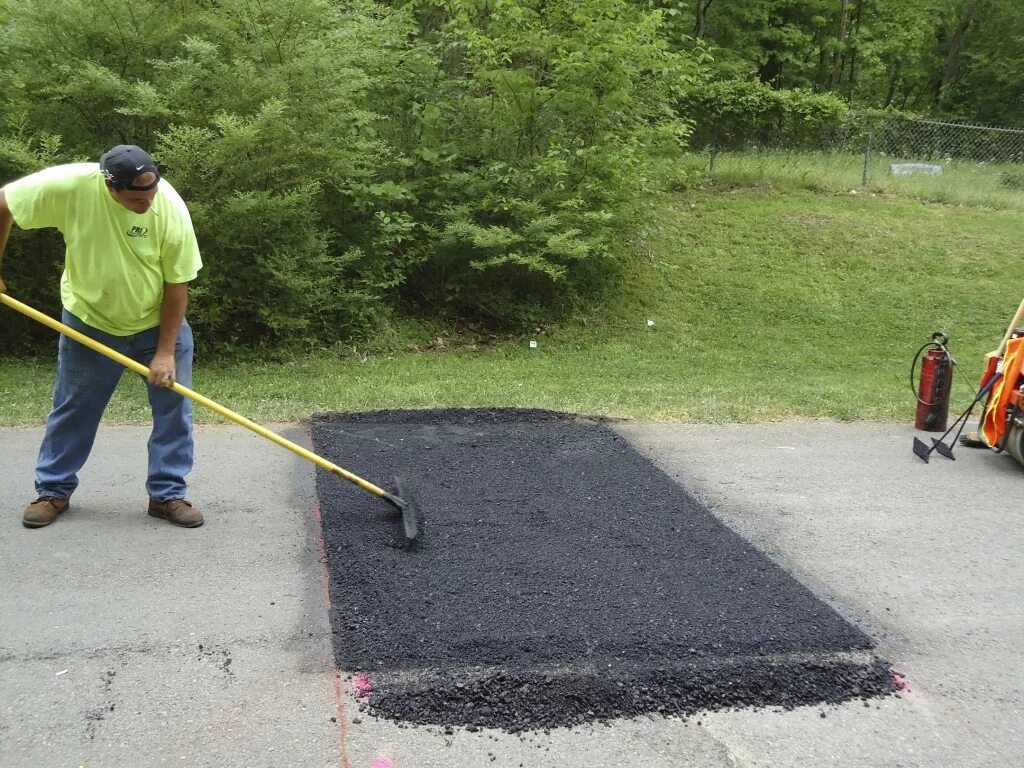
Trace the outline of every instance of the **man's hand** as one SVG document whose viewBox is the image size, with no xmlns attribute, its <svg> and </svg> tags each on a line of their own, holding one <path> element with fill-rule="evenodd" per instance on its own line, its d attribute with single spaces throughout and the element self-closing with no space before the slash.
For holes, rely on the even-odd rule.
<svg viewBox="0 0 1024 768">
<path fill-rule="evenodd" d="M 188 291 L 188 283 L 174 284 L 164 282 L 164 296 L 161 307 L 159 334 L 155 355 L 149 366 L 150 370 L 149 383 L 156 386 L 173 387 L 175 380 L 175 353 L 177 341 L 187 305 Z"/>
<path fill-rule="evenodd" d="M 154 386 L 172 387 L 175 382 L 175 359 L 173 354 L 164 354 L 158 352 L 149 364 L 150 374 L 147 381 Z"/>
<path fill-rule="evenodd" d="M 2 279 L 1 277 L 0 280 L 0 294 L 5 293 L 7 289 L 5 284 Z"/>
</svg>

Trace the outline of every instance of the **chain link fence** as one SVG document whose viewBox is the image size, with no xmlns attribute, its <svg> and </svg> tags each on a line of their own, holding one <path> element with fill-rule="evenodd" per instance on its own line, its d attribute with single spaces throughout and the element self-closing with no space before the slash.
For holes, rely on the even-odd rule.
<svg viewBox="0 0 1024 768">
<path fill-rule="evenodd" d="M 898 117 L 855 118 L 808 135 L 795 136 L 790 130 L 769 128 L 754 136 L 737 136 L 709 129 L 704 147 L 696 151 L 710 177 L 732 183 L 789 182 L 812 188 L 902 194 L 942 202 L 1024 209 L 1024 130 L 1011 128 Z"/>
</svg>

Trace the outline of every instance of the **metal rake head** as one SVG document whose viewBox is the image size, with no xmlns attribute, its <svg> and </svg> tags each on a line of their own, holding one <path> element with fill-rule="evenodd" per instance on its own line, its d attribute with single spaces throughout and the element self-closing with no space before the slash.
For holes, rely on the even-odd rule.
<svg viewBox="0 0 1024 768">
<path fill-rule="evenodd" d="M 931 451 L 931 449 L 922 441 L 918 438 L 914 437 L 913 452 L 926 463 L 928 463 Z"/>
<path fill-rule="evenodd" d="M 955 460 L 952 447 L 940 440 L 932 439 L 933 445 L 933 449 L 941 455 L 951 460 Z"/>
</svg>

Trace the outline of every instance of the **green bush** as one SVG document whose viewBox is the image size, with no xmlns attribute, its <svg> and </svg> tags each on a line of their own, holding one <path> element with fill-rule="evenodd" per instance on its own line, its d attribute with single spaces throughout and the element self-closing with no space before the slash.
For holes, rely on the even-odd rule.
<svg viewBox="0 0 1024 768">
<path fill-rule="evenodd" d="M 418 0 L 393 7 L 362 0 L 342 6 L 329 0 L 179 4 L 150 0 L 121 4 L 95 0 L 9 0 L 9 23 L 0 27 L 0 77 L 8 86 L 0 97 L 0 183 L 51 163 L 94 159 L 114 143 L 136 143 L 149 148 L 191 209 L 206 266 L 194 286 L 190 317 L 205 345 L 331 344 L 363 332 L 399 307 L 485 321 L 506 327 L 548 316 L 607 285 L 631 226 L 630 206 L 636 192 L 649 190 L 651 160 L 679 154 L 688 127 L 669 106 L 691 78 L 688 56 L 669 51 L 661 36 L 661 14 L 622 0 L 455 0 L 443 3 Z M 52 234 L 17 234 L 5 263 L 5 278 L 17 296 L 54 297 L 60 250 Z"/>
<path fill-rule="evenodd" d="M 62 270 L 64 249 L 61 235 L 55 230 L 24 232 L 15 227 L 12 231 L 3 264 L 3 279 L 19 300 L 55 316 L 60 314 L 59 278 Z M 60 137 L 52 134 L 38 134 L 33 136 L 24 118 L 7 117 L 12 129 L 9 134 L 0 134 L 0 185 L 4 180 L 18 178 L 62 161 L 63 155 Z M 47 351 L 56 349 L 57 339 L 53 333 L 34 321 L 5 308 L 0 311 L 0 350 L 31 354 L 37 352 L 42 344 Z"/>
<path fill-rule="evenodd" d="M 689 127 L 667 108 L 681 87 L 693 80 L 690 58 L 670 51 L 662 38 L 662 16 L 621 0 L 525 0 L 489 3 L 459 0 L 442 4 L 427 2 L 412 3 L 420 23 L 418 56 L 381 97 L 389 114 L 399 116 L 387 138 L 411 163 L 406 177 L 424 235 L 411 246 L 416 258 L 402 295 L 434 310 L 503 324 L 533 322 L 580 297 L 596 295 L 615 273 L 631 223 L 629 203 L 637 192 L 649 190 L 652 155 L 675 156 L 684 144 Z"/>
<path fill-rule="evenodd" d="M 694 145 L 731 149 L 752 146 L 782 146 L 793 149 L 818 149 L 820 141 L 831 132 L 843 128 L 851 114 L 846 102 L 831 94 L 816 93 L 803 89 L 776 90 L 760 82 L 751 80 L 728 80 L 702 83 L 686 90 L 679 102 L 680 112 L 693 120 L 695 126 L 693 140 Z"/>
<path fill-rule="evenodd" d="M 385 67 L 404 46 L 409 23 L 397 15 L 377 13 L 368 3 L 346 13 L 321 0 L 297 0 L 264 5 L 257 11 L 243 1 L 186 10 L 155 1 L 132 8 L 93 1 L 79 3 L 47 0 L 13 3 L 9 39 L 16 54 L 10 67 L 16 86 L 8 112 L 21 115 L 14 137 L 0 142 L 3 181 L 53 162 L 95 159 L 104 148 L 122 141 L 148 146 L 190 208 L 206 266 L 194 286 L 190 319 L 205 342 L 230 346 L 284 343 L 328 343 L 355 333 L 388 309 L 387 299 L 403 275 L 387 262 L 391 254 L 380 247 L 403 226 L 377 214 L 392 203 L 386 187 L 388 148 L 374 136 L 381 117 L 367 109 L 371 66 Z M 50 235 L 18 237 L 6 262 L 12 290 L 27 296 L 56 279 L 52 271 L 24 265 L 41 264 L 20 251 L 52 244 Z M 57 36 L 86 62 L 70 68 L 64 56 L 35 55 L 36 50 L 52 51 Z M 60 133 L 64 144 L 44 158 L 33 147 L 46 148 L 51 131 Z"/>
<path fill-rule="evenodd" d="M 307 4 L 306 22 L 290 33 L 268 22 L 263 40 L 188 37 L 177 56 L 156 64 L 153 80 L 168 103 L 182 105 L 181 116 L 157 134 L 156 154 L 188 201 L 207 263 L 195 290 L 197 327 L 231 346 L 300 341 L 309 344 L 331 343 L 360 331 L 389 310 L 389 297 L 404 275 L 394 250 L 409 227 L 385 214 L 395 196 L 388 169 L 389 148 L 374 135 L 381 116 L 367 109 L 372 66 L 382 68 L 402 43 L 406 25 L 400 20 L 365 12 L 338 14 L 322 3 Z M 380 61 L 367 61 L 367 50 L 375 52 Z M 268 60 L 259 51 L 275 51 Z"/>
</svg>

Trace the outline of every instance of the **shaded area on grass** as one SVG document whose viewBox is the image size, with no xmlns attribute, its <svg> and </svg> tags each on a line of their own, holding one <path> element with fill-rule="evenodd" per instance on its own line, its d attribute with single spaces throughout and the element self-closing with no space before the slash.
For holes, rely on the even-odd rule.
<svg viewBox="0 0 1024 768">
<path fill-rule="evenodd" d="M 336 463 L 382 485 L 399 472 L 406 477 L 422 513 L 421 533 L 412 549 L 400 549 L 401 523 L 386 504 L 325 472 L 318 475 L 333 610 L 331 618 L 337 666 L 369 677 L 367 705 L 373 713 L 405 721 L 520 731 L 651 712 L 685 715 L 705 708 L 833 702 L 892 691 L 888 666 L 870 653 L 872 641 L 733 531 L 602 422 L 544 411 L 464 409 L 320 415 L 313 423 L 314 449 Z"/>
</svg>

